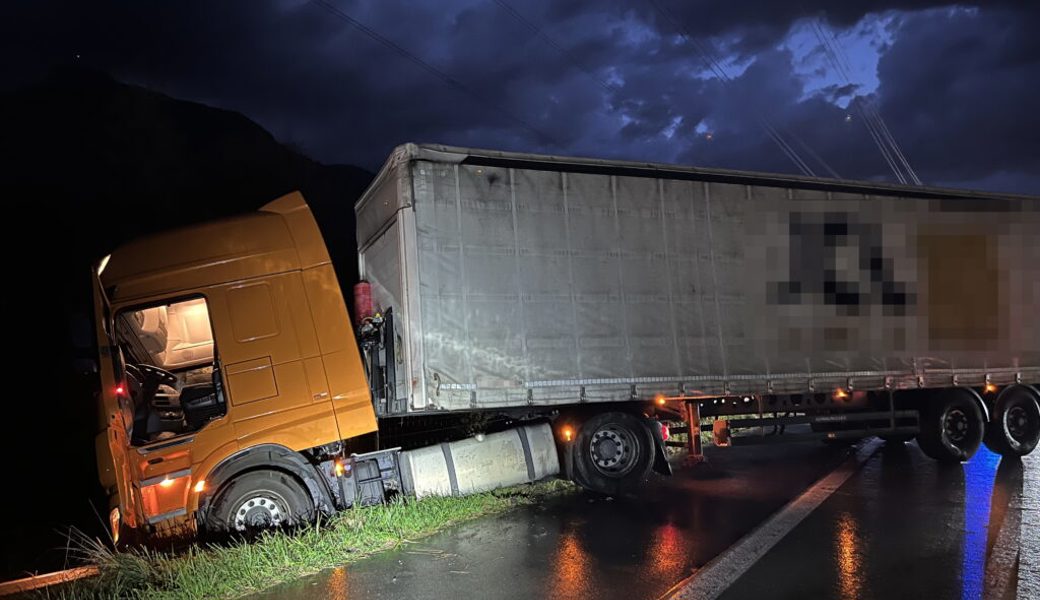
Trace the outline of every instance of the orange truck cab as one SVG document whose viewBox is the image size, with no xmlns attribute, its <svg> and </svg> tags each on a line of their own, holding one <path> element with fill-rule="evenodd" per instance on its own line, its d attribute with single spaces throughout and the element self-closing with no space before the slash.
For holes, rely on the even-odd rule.
<svg viewBox="0 0 1040 600">
<path fill-rule="evenodd" d="M 348 459 L 343 442 L 377 431 L 377 421 L 344 299 L 319 229 L 301 194 L 291 193 L 250 214 L 144 238 L 121 246 L 97 265 L 94 288 L 101 378 L 96 446 L 101 483 L 110 496 L 110 518 L 114 536 L 192 532 L 198 527 L 220 530 L 283 524 L 352 504 L 363 488 L 343 485 L 343 471 L 359 465 L 392 474 L 392 451 Z M 399 481 L 375 481 L 379 487 L 398 487 Z"/>
</svg>

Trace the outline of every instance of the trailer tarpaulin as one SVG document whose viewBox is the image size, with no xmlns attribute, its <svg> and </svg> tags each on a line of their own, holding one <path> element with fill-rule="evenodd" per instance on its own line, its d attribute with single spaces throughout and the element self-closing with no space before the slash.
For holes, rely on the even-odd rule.
<svg viewBox="0 0 1040 600">
<path fill-rule="evenodd" d="M 695 396 L 809 392 L 841 386 L 875 389 L 1015 378 L 1040 368 L 1037 317 L 1040 311 L 1040 199 L 973 195 L 960 192 L 600 161 L 586 161 L 408 145 L 399 149 L 357 207 L 363 272 L 381 309 L 393 308 L 399 340 L 398 395 L 410 397 L 409 409 L 458 409 L 652 398 L 656 394 Z"/>
</svg>

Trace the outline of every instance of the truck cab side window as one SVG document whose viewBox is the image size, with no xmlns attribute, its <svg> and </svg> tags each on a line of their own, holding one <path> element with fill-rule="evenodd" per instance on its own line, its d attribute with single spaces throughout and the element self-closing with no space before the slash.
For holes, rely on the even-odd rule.
<svg viewBox="0 0 1040 600">
<path fill-rule="evenodd" d="M 196 432 L 212 420 L 226 414 L 226 406 L 216 380 L 220 376 L 216 366 L 215 349 L 206 298 L 197 297 L 185 300 L 122 310 L 116 316 L 116 335 L 125 358 L 128 392 L 133 408 L 132 444 L 138 446 Z"/>
</svg>

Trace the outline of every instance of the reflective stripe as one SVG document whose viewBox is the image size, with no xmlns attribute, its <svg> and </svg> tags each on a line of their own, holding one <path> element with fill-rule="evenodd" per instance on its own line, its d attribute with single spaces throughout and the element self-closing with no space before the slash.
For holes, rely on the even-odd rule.
<svg viewBox="0 0 1040 600">
<path fill-rule="evenodd" d="M 158 484 L 167 479 L 171 480 L 189 476 L 192 470 L 188 468 L 154 477 L 141 481 L 141 487 L 146 487 Z"/>
<path fill-rule="evenodd" d="M 160 521 L 166 520 L 187 514 L 187 510 L 185 508 L 181 508 L 151 517 L 150 516 L 147 520 L 149 524 L 154 524 Z"/>
</svg>

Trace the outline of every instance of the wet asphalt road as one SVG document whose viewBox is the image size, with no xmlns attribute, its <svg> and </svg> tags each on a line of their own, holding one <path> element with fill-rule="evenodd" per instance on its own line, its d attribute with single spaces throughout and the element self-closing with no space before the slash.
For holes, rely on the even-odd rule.
<svg viewBox="0 0 1040 600">
<path fill-rule="evenodd" d="M 679 472 L 673 478 L 656 478 L 638 498 L 607 501 L 580 493 L 497 517 L 466 524 L 387 553 L 269 590 L 256 598 L 348 598 L 353 600 L 461 598 L 658 599 L 843 461 L 849 451 L 808 443 L 769 447 L 708 449 L 710 464 Z M 723 594 L 725 600 L 773 598 L 831 598 L 1040 599 L 1040 555 L 1040 539 L 1032 539 L 1040 518 L 1040 456 L 1021 463 L 1004 462 L 984 449 L 967 465 L 943 468 L 923 456 L 914 444 L 882 450 Z"/>
<path fill-rule="evenodd" d="M 1023 461 L 1003 460 L 983 447 L 968 464 L 943 467 L 924 457 L 914 444 L 883 448 L 861 470 L 720 596 L 724 600 L 751 598 L 795 599 L 826 598 L 849 600 L 866 598 L 903 599 L 970 600 L 982 598 L 1040 600 L 1040 456 L 1027 456 Z"/>
<path fill-rule="evenodd" d="M 565 599 L 614 598 L 629 600 L 658 597 L 707 562 L 847 457 L 847 450 L 827 447 L 817 442 L 761 448 L 708 449 L 709 464 L 679 471 L 671 478 L 656 477 L 636 498 L 609 501 L 580 492 L 536 506 L 519 509 L 502 516 L 469 523 L 390 552 L 273 589 L 254 598 L 300 598 L 401 599 L 484 598 L 488 599 L 545 598 Z"/>
</svg>

